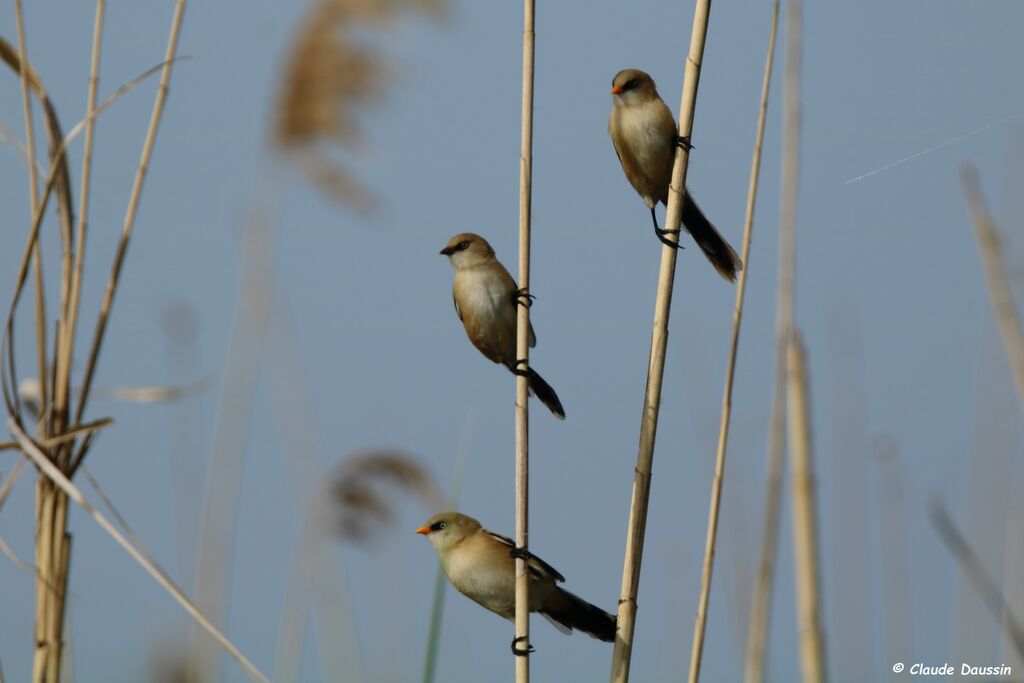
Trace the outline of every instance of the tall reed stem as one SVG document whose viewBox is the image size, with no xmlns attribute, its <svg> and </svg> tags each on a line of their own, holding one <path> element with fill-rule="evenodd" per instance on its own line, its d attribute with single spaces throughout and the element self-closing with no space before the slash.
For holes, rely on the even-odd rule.
<svg viewBox="0 0 1024 683">
<path fill-rule="evenodd" d="M 524 0 L 520 169 L 519 220 L 519 287 L 529 292 L 532 191 L 532 162 L 534 82 L 535 0 Z M 515 540 L 516 547 L 525 550 L 528 546 L 528 378 L 521 374 L 516 377 L 515 430 L 516 521 Z M 529 610 L 527 561 L 520 557 L 515 560 L 515 635 L 519 650 L 529 651 Z M 517 330 L 517 360 L 523 360 L 522 370 L 528 369 L 529 347 L 529 305 L 519 305 L 518 309 Z M 529 655 L 515 656 L 515 683 L 527 683 L 529 679 Z"/>
<path fill-rule="evenodd" d="M 628 682 L 637 607 L 637 597 L 651 482 L 651 473 L 660 403 L 668 334 L 668 326 L 675 272 L 677 248 L 666 244 L 662 250 L 656 299 L 647 382 L 642 413 L 638 452 L 634 474 L 622 580 L 617 618 L 617 631 L 611 667 L 611 682 L 618 683 Z M 697 0 L 681 98 L 678 134 L 687 138 L 691 136 L 697 92 L 710 12 L 710 0 Z M 670 230 L 678 230 L 681 220 L 688 161 L 688 149 L 680 145 L 676 152 L 664 227 Z"/>
<path fill-rule="evenodd" d="M 726 453 L 731 416 L 732 395 L 747 277 L 750 271 L 749 259 L 753 220 L 756 201 L 769 93 L 774 56 L 779 12 L 779 0 L 775 0 L 772 11 L 767 52 L 761 94 L 747 199 L 741 258 L 744 266 L 739 275 L 733 317 L 733 322 L 728 364 L 724 388 L 714 474 L 713 478 L 699 603 L 694 631 L 688 681 L 694 683 L 699 680 L 708 606 L 712 579 Z"/>
<path fill-rule="evenodd" d="M 171 24 L 160 81 L 154 101 L 151 116 L 123 222 L 121 235 L 102 302 L 88 358 L 77 405 L 75 423 L 80 423 L 88 400 L 111 309 L 120 279 L 121 271 L 130 241 L 149 165 L 163 113 L 176 54 L 186 4 L 186 0 L 177 0 Z M 81 449 L 77 457 L 79 462 L 84 456 L 85 451 Z"/>
<path fill-rule="evenodd" d="M 785 66 L 783 85 L 783 125 L 782 180 L 779 226 L 779 254 L 776 321 L 776 364 L 768 443 L 762 535 L 749 624 L 744 677 L 745 683 L 762 683 L 772 596 L 782 498 L 782 481 L 785 459 L 787 344 L 793 325 L 795 265 L 795 228 L 799 167 L 800 100 L 799 86 L 802 20 L 801 15 L 801 0 L 789 0 L 787 4 Z"/>
<path fill-rule="evenodd" d="M 794 327 L 788 343 L 788 416 L 790 449 L 792 461 L 794 560 L 801 669 L 804 683 L 820 683 L 825 680 L 825 667 L 821 617 L 819 554 L 817 539 L 817 515 L 814 488 L 813 460 L 805 354 L 799 331 Z"/>
</svg>

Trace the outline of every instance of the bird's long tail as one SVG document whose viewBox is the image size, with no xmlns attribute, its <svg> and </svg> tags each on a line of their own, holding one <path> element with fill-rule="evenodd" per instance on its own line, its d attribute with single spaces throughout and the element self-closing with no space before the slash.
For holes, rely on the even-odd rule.
<svg viewBox="0 0 1024 683">
<path fill-rule="evenodd" d="M 540 375 L 530 368 L 528 379 L 530 388 L 537 397 L 554 415 L 560 419 L 565 419 L 565 413 L 561 403 L 555 391 Z"/>
<path fill-rule="evenodd" d="M 569 630 L 578 630 L 584 632 L 597 639 L 607 642 L 615 641 L 616 625 L 616 617 L 593 605 L 573 594 L 560 588 L 556 588 L 558 594 L 556 598 L 549 601 L 541 613 L 556 625 Z"/>
<path fill-rule="evenodd" d="M 683 208 L 682 221 L 687 230 L 708 259 L 722 277 L 732 282 L 736 280 L 736 273 L 744 268 L 742 262 L 733 249 L 717 231 L 688 193 Z"/>
</svg>

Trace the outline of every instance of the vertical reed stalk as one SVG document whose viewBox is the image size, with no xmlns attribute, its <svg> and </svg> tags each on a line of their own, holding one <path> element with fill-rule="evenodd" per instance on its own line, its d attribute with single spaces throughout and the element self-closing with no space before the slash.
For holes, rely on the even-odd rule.
<svg viewBox="0 0 1024 683">
<path fill-rule="evenodd" d="M 29 179 L 30 215 L 34 215 L 39 205 L 36 169 L 34 128 L 29 83 L 30 78 L 27 55 L 23 8 L 21 0 L 14 0 L 14 5 L 17 28 L 23 110 L 25 124 Z M 48 406 L 48 388 L 46 328 L 45 295 L 41 247 L 38 241 L 33 245 L 33 263 L 35 276 L 36 304 L 36 338 L 40 399 L 40 405 L 44 407 Z M 44 435 L 46 421 L 43 421 Z"/>
<path fill-rule="evenodd" d="M 132 233 L 144 184 L 166 101 L 186 4 L 186 0 L 177 0 L 171 24 L 160 81 L 155 98 L 151 116 L 122 227 L 122 233 L 118 244 L 109 278 L 102 302 L 89 354 L 76 409 L 75 424 L 80 423 L 88 400 L 94 375 L 122 268 Z M 79 462 L 84 456 L 85 450 L 81 449 L 77 457 Z"/>
<path fill-rule="evenodd" d="M 519 220 L 519 287 L 529 292 L 532 192 L 532 165 L 535 27 L 535 0 L 524 0 L 520 169 Z M 515 547 L 525 550 L 528 546 L 528 379 L 524 373 L 516 376 L 515 429 L 516 522 L 515 535 Z M 528 573 L 526 560 L 520 556 L 515 563 L 515 635 L 518 649 L 529 651 L 529 626 Z M 517 332 L 517 359 L 524 362 L 516 368 L 525 371 L 529 366 L 529 311 L 528 300 L 518 307 Z M 529 679 L 529 656 L 515 656 L 515 683 L 527 683 Z"/>
<path fill-rule="evenodd" d="M 33 681 L 41 682 L 49 680 L 48 669 L 57 670 L 53 665 L 54 657 L 59 668 L 60 650 L 59 644 L 60 636 L 52 638 L 54 631 L 54 610 L 63 611 L 63 602 L 50 587 L 56 584 L 53 522 L 56 504 L 56 492 L 51 482 L 44 477 L 39 477 L 36 490 L 36 550 L 35 559 L 37 570 L 34 640 Z M 30 215 L 35 216 L 40 207 L 36 174 L 35 143 L 23 9 L 21 0 L 14 0 L 18 40 L 23 112 L 25 126 L 29 181 Z M 32 248 L 36 298 L 36 343 L 41 411 L 48 409 L 48 388 L 45 295 L 40 241 L 35 240 Z M 40 419 L 39 425 L 44 437 L 49 435 L 47 428 L 50 419 Z"/>
<path fill-rule="evenodd" d="M 637 596 L 650 491 L 652 466 L 668 335 L 668 326 L 674 280 L 677 249 L 666 244 L 662 250 L 656 299 L 647 382 L 642 413 L 638 452 L 633 482 L 622 580 L 617 618 L 617 631 L 613 654 L 610 680 L 614 683 L 628 682 L 637 607 Z M 697 0 L 681 98 L 678 132 L 680 136 L 690 137 L 692 130 L 697 91 L 710 11 L 710 0 Z M 679 230 L 684 199 L 688 161 L 688 150 L 681 146 L 676 151 L 664 228 Z"/>
<path fill-rule="evenodd" d="M 762 683 L 774 580 L 782 497 L 782 478 L 785 460 L 787 344 L 793 324 L 795 263 L 795 228 L 799 167 L 800 101 L 799 87 L 802 20 L 801 0 L 789 0 L 787 4 L 785 66 L 783 85 L 783 125 L 782 180 L 779 227 L 779 254 L 776 321 L 776 365 L 768 442 L 762 536 L 749 625 L 744 677 L 745 683 Z"/>
<path fill-rule="evenodd" d="M 80 220 L 75 249 L 71 244 L 71 215 L 65 217 L 67 228 L 62 251 L 62 292 L 58 335 L 55 345 L 53 403 L 52 419 L 55 433 L 63 433 L 67 427 L 71 369 L 77 320 L 86 231 L 85 224 L 88 207 L 88 193 L 95 120 L 99 59 L 105 1 L 97 0 L 92 56 L 88 92 L 85 152 L 83 156 L 83 174 L 80 198 Z M 47 481 L 48 499 L 54 511 L 46 516 L 52 519 L 53 528 L 50 537 L 52 567 L 48 571 L 55 590 L 47 589 L 48 599 L 45 632 L 48 645 L 45 679 L 48 683 L 59 683 L 62 669 L 64 624 L 66 611 L 65 593 L 69 575 L 71 536 L 67 532 L 68 496 Z M 68 442 L 59 447 L 56 455 L 59 467 L 68 468 L 73 444 Z"/>
<path fill-rule="evenodd" d="M 961 173 L 969 212 L 979 246 L 985 273 L 987 286 L 1005 350 L 1013 372 L 1017 394 L 1022 410 L 1024 410 L 1024 340 L 1019 317 L 999 254 L 999 237 L 981 191 L 976 168 L 968 165 L 962 168 Z"/>
<path fill-rule="evenodd" d="M 792 473 L 794 559 L 801 668 L 804 683 L 820 683 L 825 680 L 824 649 L 821 622 L 821 599 L 819 583 L 819 554 L 817 542 L 817 519 L 814 488 L 813 461 L 805 353 L 799 331 L 793 328 L 788 344 L 788 418 Z"/>
<path fill-rule="evenodd" d="M 725 460 L 731 416 L 732 394 L 747 277 L 750 271 L 749 257 L 754 213 L 756 202 L 769 92 L 776 40 L 780 0 L 775 0 L 772 11 L 768 43 L 758 116 L 746 207 L 741 258 L 745 267 L 740 271 L 733 314 L 733 322 L 728 364 L 724 388 L 714 474 L 712 484 L 711 497 L 699 602 L 694 632 L 688 681 L 696 683 L 699 679 L 713 569 Z"/>
<path fill-rule="evenodd" d="M 66 421 L 66 410 L 70 389 L 71 367 L 78 319 L 88 221 L 92 162 L 101 42 L 105 11 L 105 0 L 97 0 L 94 25 L 93 41 L 87 99 L 87 115 L 79 197 L 78 227 L 74 252 L 74 264 L 70 280 L 70 289 L 62 331 L 62 347 L 57 357 L 55 385 L 55 414 Z"/>
</svg>

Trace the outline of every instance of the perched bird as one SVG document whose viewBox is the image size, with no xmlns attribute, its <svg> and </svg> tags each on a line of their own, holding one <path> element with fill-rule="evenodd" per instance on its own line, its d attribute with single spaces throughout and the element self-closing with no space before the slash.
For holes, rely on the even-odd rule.
<svg viewBox="0 0 1024 683">
<path fill-rule="evenodd" d="M 455 308 L 470 340 L 481 353 L 493 362 L 502 364 L 515 374 L 524 374 L 516 357 L 517 347 L 517 304 L 529 305 L 530 296 L 516 286 L 516 282 L 502 264 L 496 259 L 494 250 L 483 237 L 469 232 L 455 235 L 439 253 L 448 256 L 454 270 L 453 296 Z M 530 389 L 557 418 L 564 419 L 564 410 L 554 389 L 530 367 L 526 372 Z M 529 347 L 534 347 L 536 343 L 532 323 L 529 332 Z"/>
<path fill-rule="evenodd" d="M 618 72 L 612 82 L 613 105 L 608 126 L 610 136 L 626 177 L 650 210 L 656 233 L 661 241 L 673 247 L 678 245 L 664 236 L 679 231 L 660 229 L 655 214 L 655 206 L 659 202 L 667 205 L 676 145 L 689 146 L 689 141 L 679 137 L 676 122 L 669 108 L 659 96 L 653 79 L 645 72 L 635 69 L 628 69 Z M 726 280 L 733 281 L 743 266 L 736 253 L 704 215 L 687 189 L 682 214 L 682 222 L 713 266 Z"/>
<path fill-rule="evenodd" d="M 514 572 L 516 552 L 513 540 L 482 528 L 476 519 L 454 512 L 446 512 L 434 516 L 415 532 L 427 536 L 439 555 L 442 566 L 449 580 L 457 590 L 488 610 L 513 621 L 515 617 L 515 583 Z M 556 585 L 565 580 L 555 569 L 534 555 L 525 552 L 529 574 L 529 611 L 539 613 L 564 633 L 580 630 L 603 642 L 614 642 L 617 618 Z M 513 640 L 513 651 L 519 652 Z"/>
</svg>

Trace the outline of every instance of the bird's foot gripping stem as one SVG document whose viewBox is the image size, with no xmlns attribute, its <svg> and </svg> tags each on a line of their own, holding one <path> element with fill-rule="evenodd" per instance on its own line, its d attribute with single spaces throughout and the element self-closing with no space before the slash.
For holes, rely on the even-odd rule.
<svg viewBox="0 0 1024 683">
<path fill-rule="evenodd" d="M 517 359 L 514 365 L 511 369 L 512 373 L 517 376 L 530 377 L 530 372 L 528 368 L 524 368 L 520 366 L 528 366 L 528 359 Z"/>
<path fill-rule="evenodd" d="M 695 148 L 691 143 L 689 136 L 677 136 L 676 142 L 677 146 L 687 150 L 688 152 Z"/>
<path fill-rule="evenodd" d="M 510 549 L 509 554 L 512 558 L 516 559 L 520 559 L 526 561 L 532 557 L 526 547 L 514 547 Z"/>
<path fill-rule="evenodd" d="M 511 647 L 512 653 L 516 656 L 527 656 L 535 651 L 534 647 L 528 643 L 528 636 L 517 636 L 512 640 Z M 523 648 L 518 647 L 519 643 L 525 643 L 527 647 Z"/>
<path fill-rule="evenodd" d="M 669 240 L 666 236 L 674 234 L 678 236 L 680 233 L 680 229 L 662 229 L 658 224 L 655 209 L 652 205 L 650 209 L 653 226 L 657 237 L 664 245 L 677 249 L 683 249 L 685 248 L 676 241 Z"/>
<path fill-rule="evenodd" d="M 660 241 L 667 246 L 677 249 L 686 249 L 678 241 L 674 241 L 667 238 L 667 235 L 680 235 L 680 229 L 671 230 L 658 228 L 656 226 L 655 231 L 657 236 Z"/>
<path fill-rule="evenodd" d="M 532 306 L 533 301 L 537 298 L 535 295 L 530 294 L 527 288 L 519 288 L 513 292 L 512 296 L 513 300 L 516 305 L 524 305 L 528 308 Z"/>
</svg>

